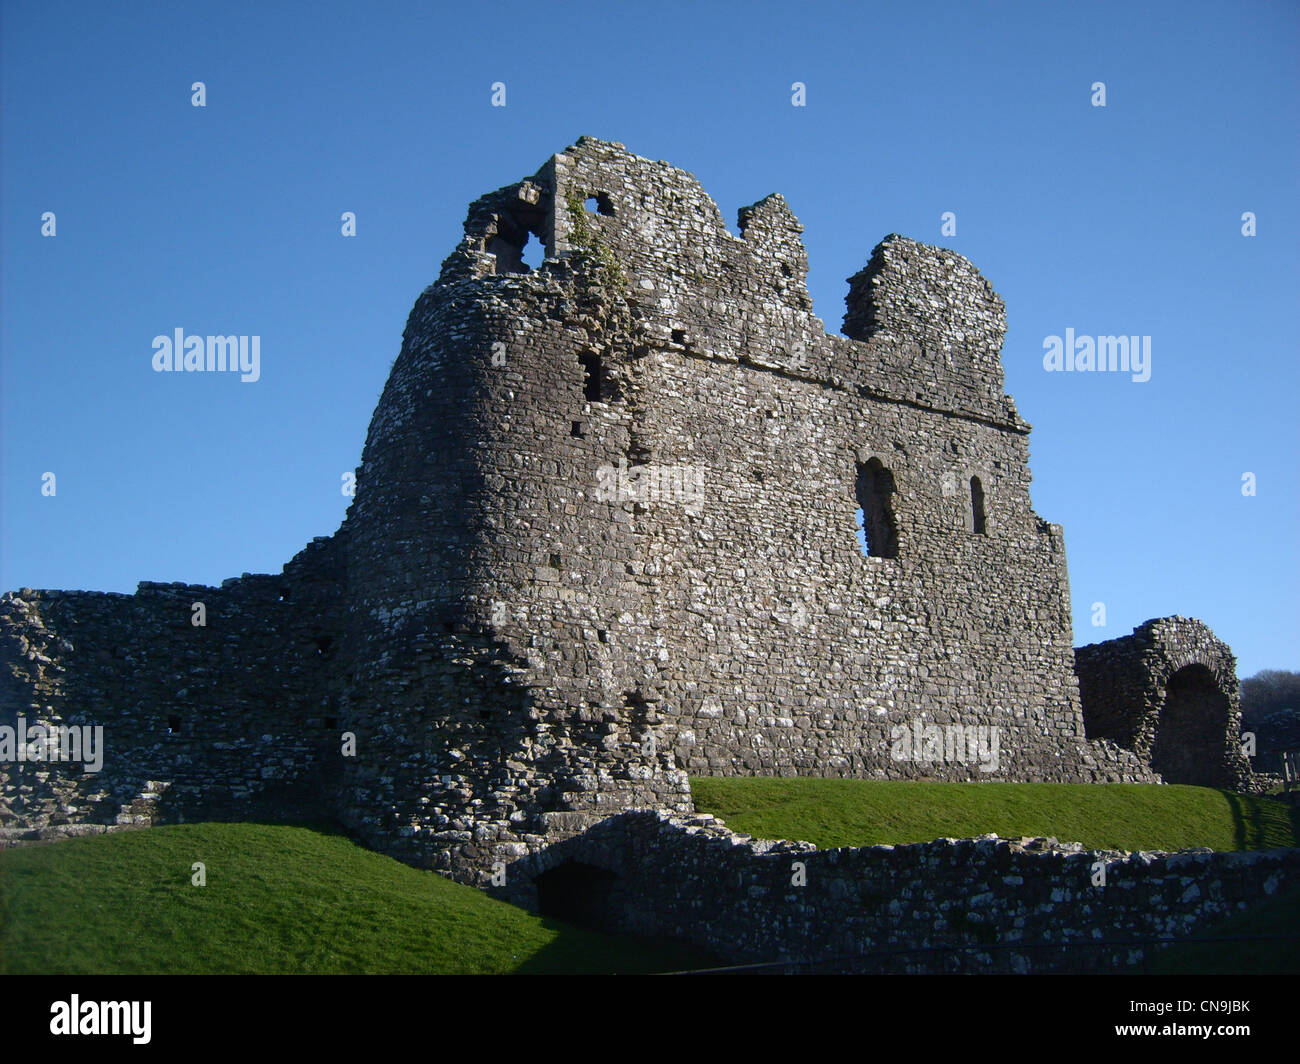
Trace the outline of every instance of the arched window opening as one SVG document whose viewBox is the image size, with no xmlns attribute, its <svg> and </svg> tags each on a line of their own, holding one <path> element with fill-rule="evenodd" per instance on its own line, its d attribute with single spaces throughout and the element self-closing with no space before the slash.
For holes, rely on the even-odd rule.
<svg viewBox="0 0 1300 1064">
<path fill-rule="evenodd" d="M 859 544 L 866 556 L 893 558 L 898 556 L 898 543 L 897 526 L 892 502 L 895 486 L 893 475 L 878 459 L 872 458 L 867 463 L 858 465 L 856 487 L 858 507 Z"/>
</svg>

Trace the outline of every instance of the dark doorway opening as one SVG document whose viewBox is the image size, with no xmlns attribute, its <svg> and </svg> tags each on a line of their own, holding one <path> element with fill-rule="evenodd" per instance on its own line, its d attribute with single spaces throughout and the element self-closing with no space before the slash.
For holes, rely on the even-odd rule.
<svg viewBox="0 0 1300 1064">
<path fill-rule="evenodd" d="M 1189 665 L 1175 672 L 1167 686 L 1165 700 L 1159 714 L 1151 755 L 1151 765 L 1169 783 L 1216 787 L 1227 787 L 1233 785 L 1234 777 L 1227 759 L 1229 700 L 1216 681 L 1212 672 L 1204 665 Z"/>
<path fill-rule="evenodd" d="M 541 874 L 534 881 L 538 894 L 539 914 L 576 926 L 611 933 L 620 931 L 622 913 L 619 896 L 619 878 L 613 872 L 578 861 L 566 861 L 555 868 Z"/>
</svg>

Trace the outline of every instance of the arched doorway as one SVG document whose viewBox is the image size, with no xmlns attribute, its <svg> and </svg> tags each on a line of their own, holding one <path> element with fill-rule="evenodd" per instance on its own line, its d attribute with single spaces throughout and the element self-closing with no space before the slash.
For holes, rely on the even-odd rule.
<svg viewBox="0 0 1300 1064">
<path fill-rule="evenodd" d="M 582 862 L 569 860 L 537 876 L 534 882 L 538 895 L 538 911 L 540 915 L 553 918 L 575 926 L 608 932 L 620 932 L 623 925 L 619 877 L 613 872 Z"/>
<path fill-rule="evenodd" d="M 1222 787 L 1233 786 L 1234 777 L 1226 761 L 1225 739 L 1230 711 L 1229 700 L 1208 668 L 1202 665 L 1190 665 L 1176 671 L 1167 683 L 1165 699 L 1160 711 L 1151 753 L 1151 766 L 1169 783 Z"/>
</svg>

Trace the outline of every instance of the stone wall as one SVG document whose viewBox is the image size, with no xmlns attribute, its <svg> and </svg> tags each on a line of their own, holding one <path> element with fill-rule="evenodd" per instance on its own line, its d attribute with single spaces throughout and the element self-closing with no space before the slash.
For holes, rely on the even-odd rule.
<svg viewBox="0 0 1300 1064">
<path fill-rule="evenodd" d="M 185 820 L 328 817 L 332 813 L 331 791 L 337 789 L 338 733 L 334 665 L 337 649 L 341 567 L 334 541 L 322 538 L 308 547 L 277 576 L 250 576 L 228 580 L 219 588 L 195 585 L 142 583 L 135 595 L 25 590 L 0 596 L 0 725 L 103 727 L 103 763 L 98 772 L 86 771 L 79 763 L 0 760 L 0 842 Z M 195 603 L 203 604 L 205 625 L 195 625 Z"/>
<path fill-rule="evenodd" d="M 1300 851 L 1143 853 L 1088 850 L 1053 840 L 945 839 L 923 844 L 818 850 L 806 843 L 767 842 L 731 833 L 711 817 L 675 818 L 645 811 L 611 818 L 582 834 L 509 866 L 502 897 L 552 913 L 581 912 L 607 930 L 679 939 L 702 947 L 729 964 L 811 963 L 816 970 L 920 973 L 1079 970 L 1115 971 L 1141 965 L 1155 950 L 1131 940 L 1180 938 L 1293 888 L 1300 870 Z"/>
<path fill-rule="evenodd" d="M 1230 649 L 1201 621 L 1177 616 L 1146 621 L 1130 635 L 1077 649 L 1076 663 L 1088 736 L 1112 740 L 1138 755 L 1168 782 L 1251 790 L 1251 769 L 1240 748 L 1241 719 L 1236 663 Z"/>
</svg>

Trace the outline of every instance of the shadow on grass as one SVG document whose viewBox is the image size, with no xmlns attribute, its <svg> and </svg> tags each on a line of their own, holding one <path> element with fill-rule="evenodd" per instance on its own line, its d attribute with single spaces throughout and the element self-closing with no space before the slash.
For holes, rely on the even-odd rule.
<svg viewBox="0 0 1300 1064">
<path fill-rule="evenodd" d="M 1268 848 L 1266 842 L 1270 836 L 1287 835 L 1291 846 L 1300 846 L 1300 808 L 1291 803 L 1270 798 L 1248 798 L 1234 791 L 1219 791 L 1226 798 L 1232 816 L 1235 848 L 1241 850 Z"/>
<path fill-rule="evenodd" d="M 638 936 L 615 936 L 573 927 L 552 919 L 546 919 L 543 926 L 559 933 L 556 939 L 535 953 L 515 970 L 517 974 L 654 974 L 716 967 L 724 963 L 718 958 L 686 943 L 664 938 L 645 938 Z"/>
</svg>

